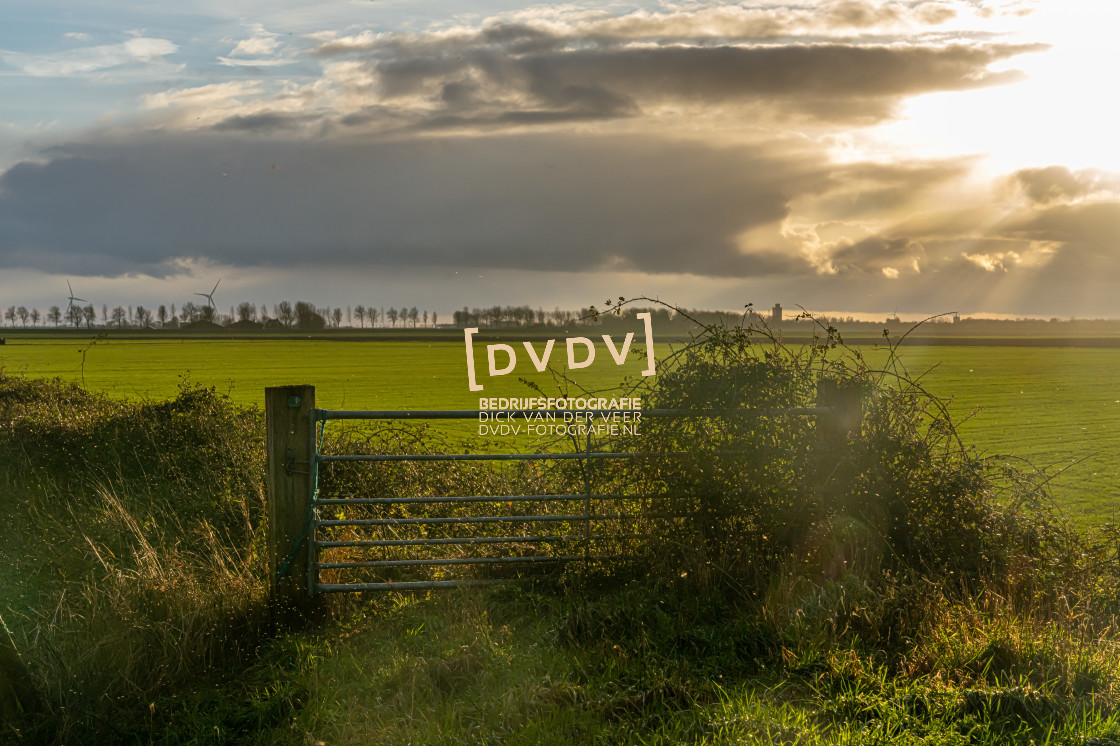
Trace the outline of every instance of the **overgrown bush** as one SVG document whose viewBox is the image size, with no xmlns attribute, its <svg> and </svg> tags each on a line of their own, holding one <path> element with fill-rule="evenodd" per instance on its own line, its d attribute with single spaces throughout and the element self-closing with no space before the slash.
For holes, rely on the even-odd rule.
<svg viewBox="0 0 1120 746">
<path fill-rule="evenodd" d="M 0 484 L 5 485 L 0 510 L 0 549 L 8 566 L 0 591 L 5 618 L 40 689 L 45 709 L 39 731 L 24 733 L 20 741 L 117 742 L 153 723 L 150 705 L 227 666 L 247 660 L 270 628 L 259 539 L 263 534 L 263 422 L 257 410 L 239 408 L 212 390 L 184 385 L 176 398 L 166 402 L 125 402 L 90 393 L 61 381 L 31 380 L 0 375 Z"/>
<path fill-rule="evenodd" d="M 212 389 L 183 383 L 176 398 L 162 402 L 125 402 L 86 391 L 72 383 L 0 376 L 0 454 L 23 481 L 36 480 L 66 491 L 79 500 L 106 486 L 123 495 L 160 493 L 167 500 L 127 505 L 142 512 L 167 507 L 170 511 L 153 517 L 157 523 L 166 519 L 180 524 L 204 522 L 236 544 L 247 542 L 252 529 L 262 519 L 263 419 L 259 410 L 234 406 L 229 399 Z"/>
<path fill-rule="evenodd" d="M 796 607 L 826 582 L 859 582 L 880 597 L 885 583 L 932 583 L 943 589 L 975 589 L 994 583 L 1030 594 L 1068 587 L 1089 545 L 1051 513 L 1044 479 L 1001 461 L 982 458 L 959 439 L 947 402 L 930 394 L 907 372 L 891 340 L 885 340 L 878 362 L 843 344 L 835 330 L 824 326 L 812 344 L 787 345 L 767 327 L 710 327 L 666 365 L 644 392 L 644 407 L 691 411 L 693 415 L 643 418 L 642 433 L 624 446 L 642 454 L 622 480 L 627 489 L 643 497 L 646 517 L 640 539 L 655 576 L 687 576 L 695 582 L 759 603 L 781 596 Z M 845 421 L 844 402 L 855 400 L 859 413 Z M 819 405 L 838 408 L 835 414 L 805 412 Z"/>
</svg>

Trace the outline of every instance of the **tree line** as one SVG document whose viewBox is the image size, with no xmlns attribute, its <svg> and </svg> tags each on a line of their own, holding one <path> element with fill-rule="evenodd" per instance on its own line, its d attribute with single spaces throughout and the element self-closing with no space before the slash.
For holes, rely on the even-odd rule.
<svg viewBox="0 0 1120 746">
<path fill-rule="evenodd" d="M 177 308 L 175 303 L 150 308 L 140 305 L 101 305 L 100 311 L 91 303 L 66 306 L 52 305 L 45 313 L 36 308 L 13 305 L 3 309 L 0 314 L 9 327 L 70 326 L 77 328 L 173 328 L 204 322 L 225 326 L 240 325 L 257 325 L 268 328 L 318 329 L 348 327 L 429 327 L 439 325 L 438 312 L 409 307 L 389 308 L 361 305 L 342 307 L 317 307 L 311 303 L 282 301 L 272 305 L 243 302 L 229 308 L 229 314 L 220 313 L 212 306 L 188 301 Z"/>
<path fill-rule="evenodd" d="M 523 326 L 565 326 L 582 319 L 590 318 L 594 311 L 589 308 L 582 308 L 578 311 L 556 308 L 550 312 L 540 308 L 534 309 L 528 305 L 518 306 L 495 306 L 483 308 L 463 308 L 454 312 L 452 315 L 454 326 L 461 327 L 483 326 L 490 327 Z"/>
<path fill-rule="evenodd" d="M 370 304 L 318 307 L 306 301 L 291 302 L 286 300 L 275 304 L 243 302 L 230 306 L 227 313 L 220 313 L 209 303 L 161 304 L 152 308 L 141 305 L 75 304 L 65 307 L 53 305 L 44 312 L 24 306 L 0 307 L 0 318 L 10 327 L 60 327 L 116 329 L 175 329 L 197 324 L 212 324 L 243 329 L 287 329 L 312 331 L 335 328 L 430 328 L 440 326 L 440 313 L 412 306 L 387 307 Z M 576 325 L 627 325 L 633 323 L 634 314 L 641 311 L 650 312 L 658 328 L 666 329 L 685 325 L 723 323 L 735 326 L 746 318 L 756 322 L 760 318 L 751 311 L 736 313 L 688 310 L 681 314 L 671 314 L 663 308 L 640 308 L 632 305 L 624 309 L 585 307 L 574 309 L 532 307 L 528 305 L 494 305 L 485 307 L 464 307 L 452 313 L 449 326 L 460 328 L 565 327 Z"/>
<path fill-rule="evenodd" d="M 143 328 L 177 328 L 202 322 L 226 326 L 259 326 L 265 328 L 316 330 L 331 328 L 414 328 L 439 326 L 439 313 L 413 306 L 389 307 L 359 304 L 345 307 L 317 307 L 311 303 L 282 301 L 275 304 L 243 302 L 229 308 L 228 314 L 219 312 L 212 306 L 189 301 L 180 305 L 164 303 L 152 308 L 141 305 L 101 305 L 99 309 L 93 304 L 63 306 L 53 305 L 43 312 L 38 309 L 12 305 L 2 310 L 0 314 L 9 327 L 53 327 L 138 329 Z M 590 318 L 594 312 L 592 308 L 547 310 L 527 306 L 495 306 L 481 308 L 463 308 L 452 313 L 453 325 L 459 327 L 565 326 Z"/>
</svg>

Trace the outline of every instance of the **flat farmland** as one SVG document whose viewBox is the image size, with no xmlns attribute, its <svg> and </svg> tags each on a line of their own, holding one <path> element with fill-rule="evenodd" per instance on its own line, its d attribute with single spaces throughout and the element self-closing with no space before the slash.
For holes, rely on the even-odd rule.
<svg viewBox="0 0 1120 746">
<path fill-rule="evenodd" d="M 1056 347 L 969 347 L 914 347 L 902 350 L 902 358 L 908 370 L 929 392 L 952 399 L 951 408 L 964 441 L 977 447 L 982 455 L 1008 454 L 1023 457 L 1055 477 L 1050 486 L 1064 511 L 1081 525 L 1120 521 L 1120 350 Z"/>
<path fill-rule="evenodd" d="M 164 399 L 174 396 L 183 380 L 216 388 L 241 404 L 263 405 L 265 387 L 298 384 L 315 385 L 318 407 L 340 409 L 477 409 L 479 396 L 537 396 L 520 378 L 531 380 L 555 392 L 550 373 L 538 373 L 522 348 L 514 372 L 499 378 L 488 378 L 485 341 L 474 344 L 479 382 L 486 388 L 477 394 L 469 391 L 464 343 L 460 342 L 291 340 L 253 340 L 173 339 L 165 340 L 107 339 L 94 343 L 49 339 L 11 340 L 0 348 L 0 367 L 8 374 L 42 377 L 60 377 L 118 397 Z M 573 372 L 573 378 L 588 389 L 614 389 L 624 375 L 638 375 L 645 365 L 634 344 L 625 365 L 616 366 L 600 339 L 593 366 Z M 555 346 L 549 363 L 562 367 L 566 354 L 562 337 Z M 542 341 L 534 341 L 536 350 L 544 350 Z M 500 367 L 505 361 L 501 354 L 496 361 Z"/>
<path fill-rule="evenodd" d="M 0 365 L 6 373 L 39 377 L 61 377 L 119 397 L 161 399 L 174 396 L 182 380 L 215 387 L 243 404 L 262 404 L 265 386 L 300 384 L 316 385 L 319 407 L 360 409 L 475 409 L 478 396 L 534 396 L 519 377 L 535 381 L 555 393 L 550 375 L 537 373 L 523 353 L 514 373 L 496 380 L 485 377 L 485 343 L 476 343 L 476 363 L 485 391 L 479 394 L 468 391 L 464 348 L 462 342 L 293 340 L 105 339 L 92 343 L 75 338 L 10 339 L 0 350 Z M 951 409 L 962 422 L 960 434 L 983 454 L 1010 454 L 1026 458 L 1056 476 L 1051 486 L 1062 508 L 1081 525 L 1120 519 L 1120 348 L 973 346 L 907 346 L 901 356 L 908 369 L 932 393 L 953 399 Z M 594 366 L 577 372 L 579 384 L 594 390 L 611 389 L 625 374 L 636 376 L 645 365 L 634 349 L 625 366 L 616 366 L 600 341 Z M 562 337 L 553 352 L 553 363 L 563 363 L 564 352 Z M 861 348 L 872 361 L 884 354 L 871 348 Z M 670 348 L 658 344 L 659 361 Z"/>
</svg>

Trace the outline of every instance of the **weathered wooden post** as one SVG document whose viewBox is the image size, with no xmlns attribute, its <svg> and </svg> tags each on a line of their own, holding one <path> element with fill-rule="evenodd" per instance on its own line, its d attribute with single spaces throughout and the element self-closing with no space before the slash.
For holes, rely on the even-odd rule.
<svg viewBox="0 0 1120 746">
<path fill-rule="evenodd" d="M 303 610 L 309 606 L 311 598 L 308 592 L 308 563 L 309 513 L 313 489 L 312 468 L 315 451 L 315 435 L 312 414 L 315 407 L 315 390 L 313 386 L 266 387 L 267 473 L 267 498 L 270 600 L 277 605 Z"/>
<path fill-rule="evenodd" d="M 841 388 L 836 380 L 828 379 L 820 379 L 817 384 L 817 406 L 832 410 L 818 418 L 818 432 L 821 443 L 827 447 L 838 447 L 843 444 L 850 432 L 858 432 L 862 422 L 862 391 L 858 388 Z"/>
</svg>

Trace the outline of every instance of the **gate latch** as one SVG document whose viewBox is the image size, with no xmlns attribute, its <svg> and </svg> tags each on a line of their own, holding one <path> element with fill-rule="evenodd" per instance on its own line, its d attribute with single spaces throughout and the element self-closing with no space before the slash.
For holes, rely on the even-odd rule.
<svg viewBox="0 0 1120 746">
<path fill-rule="evenodd" d="M 293 447 L 289 445 L 286 450 L 285 471 L 288 476 L 295 474 L 309 474 L 308 469 L 298 470 L 293 467 L 300 465 L 306 467 L 310 466 L 308 461 L 296 461 Z"/>
</svg>

